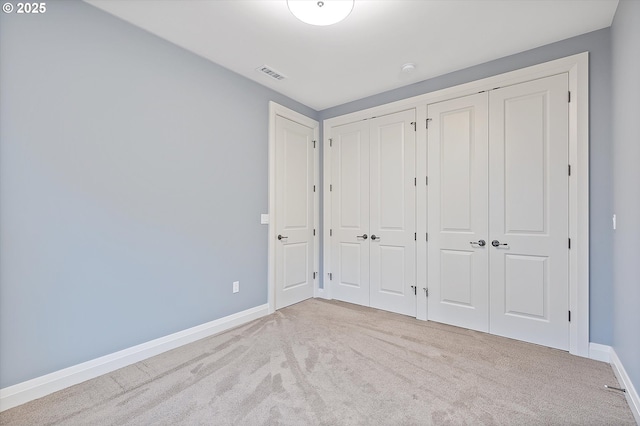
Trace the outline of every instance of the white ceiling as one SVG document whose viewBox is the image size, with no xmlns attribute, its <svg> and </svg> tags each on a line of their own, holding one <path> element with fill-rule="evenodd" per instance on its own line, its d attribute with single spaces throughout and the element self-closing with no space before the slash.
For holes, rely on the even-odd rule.
<svg viewBox="0 0 640 426">
<path fill-rule="evenodd" d="M 299 22 L 289 11 L 285 0 L 85 0 L 93 5 L 233 71 L 298 101 L 316 110 L 320 110 L 581 34 L 610 26 L 619 0 L 356 0 L 352 13 L 343 21 L 332 26 L 318 27 Z M 254 70 L 265 64 L 286 76 L 285 80 L 277 81 Z M 402 74 L 401 66 L 409 61 L 416 65 L 415 72 Z"/>
</svg>

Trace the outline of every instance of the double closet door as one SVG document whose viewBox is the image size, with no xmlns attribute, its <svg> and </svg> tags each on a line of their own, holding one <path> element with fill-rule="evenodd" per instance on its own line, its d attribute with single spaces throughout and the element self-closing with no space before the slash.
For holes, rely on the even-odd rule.
<svg viewBox="0 0 640 426">
<path fill-rule="evenodd" d="M 569 346 L 568 281 L 569 261 L 568 219 L 568 75 L 562 74 L 429 105 L 428 154 L 429 185 L 428 190 L 428 319 L 566 350 Z"/>
<path fill-rule="evenodd" d="M 415 211 L 416 195 L 415 177 L 416 157 L 415 109 L 331 128 L 331 186 L 324 189 L 331 191 L 332 227 L 330 232 L 332 273 L 331 282 L 332 297 L 336 299 L 413 316 L 416 315 L 416 215 Z"/>
</svg>

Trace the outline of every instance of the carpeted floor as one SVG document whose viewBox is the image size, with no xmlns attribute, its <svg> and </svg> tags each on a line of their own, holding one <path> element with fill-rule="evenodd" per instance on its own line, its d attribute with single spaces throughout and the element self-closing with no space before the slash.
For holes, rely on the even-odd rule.
<svg viewBox="0 0 640 426">
<path fill-rule="evenodd" d="M 1 413 L 1 425 L 317 425 L 521 425 L 526 424 L 635 425 L 633 417 L 623 394 L 603 388 L 605 384 L 618 385 L 609 364 L 573 356 L 565 352 L 494 336 L 340 302 L 311 299 L 222 334 L 193 343 Z"/>
</svg>

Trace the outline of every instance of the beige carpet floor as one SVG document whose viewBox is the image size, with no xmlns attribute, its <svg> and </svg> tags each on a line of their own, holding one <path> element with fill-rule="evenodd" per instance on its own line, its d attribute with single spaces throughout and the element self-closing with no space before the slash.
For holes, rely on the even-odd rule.
<svg viewBox="0 0 640 426">
<path fill-rule="evenodd" d="M 634 419 L 622 393 L 603 388 L 605 384 L 618 385 L 609 364 L 573 356 L 565 352 L 436 323 L 420 321 L 404 316 L 334 301 L 309 300 L 219 335 L 204 339 L 1 413 L 0 425 L 360 425 L 547 425 L 564 424 L 587 425 L 635 425 Z"/>
</svg>

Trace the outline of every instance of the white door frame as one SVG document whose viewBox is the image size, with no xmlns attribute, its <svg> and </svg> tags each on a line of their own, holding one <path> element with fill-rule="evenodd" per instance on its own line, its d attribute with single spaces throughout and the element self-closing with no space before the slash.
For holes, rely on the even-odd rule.
<svg viewBox="0 0 640 426">
<path fill-rule="evenodd" d="M 424 183 L 428 173 L 426 163 L 426 105 L 500 87 L 516 84 L 561 73 L 568 73 L 571 98 L 569 105 L 569 160 L 571 167 L 571 177 L 569 183 L 569 234 L 572 242 L 569 258 L 569 308 L 572 312 L 570 325 L 569 353 L 585 357 L 589 357 L 589 102 L 588 51 L 578 54 L 490 77 L 406 99 L 329 119 L 323 121 L 324 141 L 323 157 L 324 171 L 323 187 L 328 188 L 331 183 L 331 150 L 329 146 L 329 137 L 332 127 L 410 108 L 417 108 L 417 138 L 416 154 L 419 159 L 416 170 L 418 183 Z M 329 232 L 331 225 L 331 199 L 329 191 L 324 191 L 323 200 L 323 267 L 324 273 L 321 281 L 324 289 L 323 297 L 331 298 L 331 283 L 328 278 L 331 271 L 331 248 Z M 419 289 L 427 287 L 427 245 L 426 238 L 418 238 L 417 253 L 418 259 L 417 284 Z M 426 202 L 428 186 L 418 186 L 416 205 L 417 218 L 425 218 L 417 222 L 418 235 L 426 236 L 427 216 Z M 418 306 L 417 319 L 427 320 L 426 298 Z"/>
<path fill-rule="evenodd" d="M 313 129 L 314 139 L 314 183 L 316 190 L 314 194 L 313 207 L 314 229 L 319 231 L 319 195 L 320 191 L 319 184 L 319 123 L 311 118 L 271 101 L 269 101 L 269 112 L 268 181 L 269 192 L 268 199 L 269 222 L 268 231 L 268 310 L 270 314 L 275 312 L 275 270 L 276 260 L 275 256 L 276 230 L 274 225 L 277 212 L 275 208 L 276 202 L 275 171 L 276 157 L 276 116 L 280 116 Z M 318 297 L 319 267 L 319 232 L 316 231 L 313 246 L 314 277 L 313 281 L 314 291 L 314 297 Z"/>
</svg>

